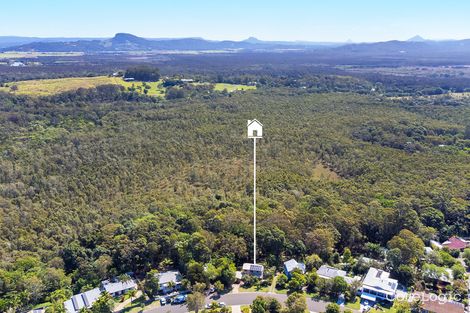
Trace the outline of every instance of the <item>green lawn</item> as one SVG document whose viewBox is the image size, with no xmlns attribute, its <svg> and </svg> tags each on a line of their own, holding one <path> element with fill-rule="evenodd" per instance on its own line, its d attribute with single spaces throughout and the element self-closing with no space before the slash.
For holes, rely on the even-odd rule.
<svg viewBox="0 0 470 313">
<path fill-rule="evenodd" d="M 133 302 L 126 305 L 121 312 L 122 313 L 135 313 L 139 312 L 143 309 L 142 308 L 141 304 L 144 303 L 144 310 L 146 310 L 150 309 L 154 307 L 160 306 L 159 300 L 153 300 L 145 301 L 144 297 L 142 296 L 132 301 Z"/>
<path fill-rule="evenodd" d="M 286 294 L 288 293 L 288 289 L 281 289 L 275 288 L 274 291 L 275 293 L 280 294 Z"/>
<path fill-rule="evenodd" d="M 7 83 L 6 82 L 4 87 L 0 87 L 0 91 L 9 92 L 16 94 L 35 96 L 48 96 L 63 92 L 75 90 L 82 88 L 92 88 L 101 85 L 112 84 L 117 85 L 121 85 L 127 89 L 133 86 L 137 88 L 141 87 L 141 90 L 137 89 L 137 92 L 143 93 L 143 82 L 127 82 L 119 77 L 97 76 L 95 77 L 76 77 L 53 79 L 30 80 Z M 163 97 L 166 89 L 161 86 L 162 81 L 157 82 L 151 82 L 145 83 L 151 87 L 148 91 L 148 95 Z M 17 90 L 13 90 L 11 86 L 16 86 Z"/>
<path fill-rule="evenodd" d="M 240 286 L 239 291 L 242 292 L 267 292 L 269 291 L 269 287 L 262 287 L 252 286 L 248 288 L 244 288 L 243 286 Z"/>
<path fill-rule="evenodd" d="M 225 89 L 229 92 L 239 91 L 248 90 L 256 90 L 256 86 L 240 85 L 236 84 L 216 83 L 214 87 L 214 90 L 217 91 L 222 91 Z"/>
<path fill-rule="evenodd" d="M 377 309 L 373 308 L 368 312 L 373 313 L 396 313 L 397 310 L 396 310 L 395 306 L 393 306 L 389 308 L 379 305 L 380 309 Z"/>
</svg>

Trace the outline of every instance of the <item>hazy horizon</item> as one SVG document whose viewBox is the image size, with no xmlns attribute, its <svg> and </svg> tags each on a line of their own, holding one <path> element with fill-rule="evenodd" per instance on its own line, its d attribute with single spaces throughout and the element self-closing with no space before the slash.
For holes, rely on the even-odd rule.
<svg viewBox="0 0 470 313">
<path fill-rule="evenodd" d="M 26 0 L 19 3 L 11 2 L 3 3 L 0 15 L 0 36 L 109 38 L 116 33 L 124 32 L 147 38 L 178 38 L 199 37 L 210 40 L 241 40 L 251 37 L 269 41 L 357 42 L 370 42 L 394 40 L 406 40 L 416 35 L 432 40 L 463 39 L 470 38 L 470 22 L 466 15 L 470 8 L 470 4 L 457 1 L 415 1 L 411 3 L 401 0 L 390 3 L 379 3 L 369 0 L 356 1 L 334 0 L 327 3 L 315 1 L 295 0 L 280 4 L 262 0 L 255 3 L 245 0 L 227 3 L 212 3 L 208 1 L 200 1 L 178 0 L 166 3 L 144 0 L 131 6 L 124 0 L 82 1 L 62 1 L 52 0 L 38 1 Z"/>
<path fill-rule="evenodd" d="M 192 36 L 170 37 L 150 37 L 142 36 L 138 34 L 126 32 L 117 32 L 109 36 L 97 36 L 93 37 L 89 36 L 21 36 L 15 34 L 7 35 L 0 35 L 0 38 L 12 37 L 25 38 L 50 39 L 71 39 L 98 40 L 102 39 L 113 38 L 116 34 L 121 33 L 125 33 L 133 35 L 139 37 L 152 40 L 179 39 L 197 38 L 206 40 L 211 41 L 215 41 L 232 40 L 230 39 L 210 39 L 203 36 Z M 250 36 L 242 39 L 236 39 L 232 41 L 240 41 L 247 40 L 253 38 L 258 40 L 267 42 L 271 41 L 288 42 L 300 42 L 323 43 L 365 43 L 382 42 L 380 41 L 360 41 L 346 40 L 342 41 L 322 40 L 313 40 L 295 39 L 291 40 L 273 39 L 265 39 L 254 36 Z M 394 39 L 382 40 L 385 41 L 389 41 L 393 40 L 406 41 L 415 37 L 418 36 L 425 40 L 436 41 L 450 41 L 457 40 L 470 39 L 470 38 L 461 38 L 457 39 L 453 38 L 425 38 L 419 34 L 403 39 Z"/>
</svg>

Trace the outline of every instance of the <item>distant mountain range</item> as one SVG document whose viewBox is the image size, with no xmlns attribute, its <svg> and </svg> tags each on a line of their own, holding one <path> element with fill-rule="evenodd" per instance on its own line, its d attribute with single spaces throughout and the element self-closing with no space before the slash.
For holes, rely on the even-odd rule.
<svg viewBox="0 0 470 313">
<path fill-rule="evenodd" d="M 470 54 L 470 39 L 462 40 L 451 40 L 439 41 L 427 40 L 419 36 L 415 36 L 406 41 L 395 40 L 391 41 L 371 43 L 342 43 L 295 41 L 263 41 L 253 37 L 240 41 L 225 40 L 221 41 L 206 40 L 201 38 L 188 38 L 174 39 L 170 38 L 148 39 L 125 33 L 119 33 L 111 38 L 45 38 L 23 37 L 0 37 L 0 51 L 71 52 L 97 53 L 104 52 L 159 51 L 168 50 L 175 51 L 204 51 L 213 50 L 252 51 L 301 50 L 317 51 L 318 55 L 365 56 L 417 56 L 430 58 L 444 56 L 448 57 L 466 55 Z"/>
<path fill-rule="evenodd" d="M 17 46 L 23 45 L 36 42 L 65 42 L 85 40 L 102 40 L 106 38 L 91 38 L 75 37 L 77 38 L 59 37 L 48 38 L 32 37 L 10 36 L 0 36 L 0 49 Z"/>
<path fill-rule="evenodd" d="M 95 52 L 118 51 L 141 51 L 164 50 L 213 50 L 246 49 L 252 50 L 261 49 L 280 49 L 284 48 L 293 49 L 312 49 L 328 47 L 340 46 L 342 43 L 311 42 L 262 41 L 252 37 L 242 41 L 213 41 L 200 38 L 164 39 L 148 39 L 125 33 L 118 33 L 112 38 L 102 39 L 104 38 L 44 38 L 44 39 L 29 37 L 0 37 L 0 51 L 26 51 L 49 52 Z"/>
</svg>

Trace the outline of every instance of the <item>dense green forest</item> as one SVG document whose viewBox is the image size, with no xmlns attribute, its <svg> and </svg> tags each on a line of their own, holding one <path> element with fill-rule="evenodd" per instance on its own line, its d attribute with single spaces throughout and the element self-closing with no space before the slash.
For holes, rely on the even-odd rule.
<svg viewBox="0 0 470 313">
<path fill-rule="evenodd" d="M 441 240 L 453 235 L 470 236 L 470 102 L 469 98 L 426 100 L 403 98 L 390 99 L 377 94 L 343 93 L 312 93 L 304 89 L 267 86 L 256 91 L 218 94 L 168 101 L 157 101 L 104 89 L 85 96 L 71 94 L 37 100 L 0 94 L 0 296 L 3 309 L 52 299 L 49 294 L 58 290 L 80 291 L 110 276 L 130 271 L 143 274 L 164 262 L 171 262 L 191 278 L 191 267 L 227 256 L 238 265 L 250 259 L 252 236 L 252 142 L 246 138 L 246 119 L 258 118 L 264 125 L 265 136 L 258 144 L 258 233 L 261 262 L 277 267 L 288 257 L 302 258 L 315 252 L 327 262 L 336 250 L 341 253 L 347 247 L 355 254 L 364 253 L 368 242 L 384 246 L 403 229 L 410 230 L 426 243 L 432 238 Z"/>
</svg>

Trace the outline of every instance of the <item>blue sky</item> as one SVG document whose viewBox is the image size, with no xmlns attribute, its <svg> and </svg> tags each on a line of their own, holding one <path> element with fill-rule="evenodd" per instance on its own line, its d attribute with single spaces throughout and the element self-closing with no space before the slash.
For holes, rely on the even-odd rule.
<svg viewBox="0 0 470 313">
<path fill-rule="evenodd" d="M 225 39 L 240 40 L 252 36 L 265 40 L 345 41 L 350 39 L 356 42 L 388 40 L 395 39 L 404 40 L 417 34 L 429 39 L 455 39 L 470 38 L 470 1 L 458 0 L 291 0 L 282 1 L 252 0 L 225 1 L 221 0 L 126 0 L 22 0 L 2 2 L 0 8 L 0 36 L 11 35 L 49 37 L 110 37 L 118 32 L 126 32 L 145 37 L 203 37 L 209 39 Z"/>
</svg>

